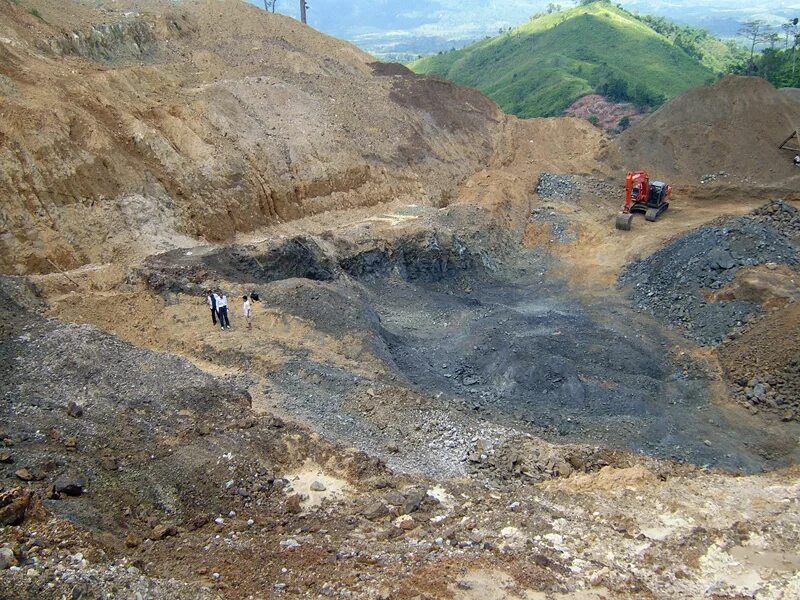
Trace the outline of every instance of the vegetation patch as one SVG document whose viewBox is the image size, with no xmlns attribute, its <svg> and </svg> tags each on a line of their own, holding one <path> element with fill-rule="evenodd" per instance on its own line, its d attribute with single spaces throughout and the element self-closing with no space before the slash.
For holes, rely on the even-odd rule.
<svg viewBox="0 0 800 600">
<path fill-rule="evenodd" d="M 414 72 L 441 76 L 460 84 L 476 87 L 494 99 L 506 112 L 523 117 L 558 116 L 578 98 L 595 92 L 617 102 L 631 102 L 643 108 L 654 108 L 691 87 L 713 82 L 717 74 L 733 60 L 731 47 L 698 30 L 669 24 L 667 20 L 638 17 L 607 2 L 593 2 L 568 10 L 536 15 L 527 23 L 493 38 L 488 38 L 462 49 L 423 58 L 410 64 Z"/>
</svg>

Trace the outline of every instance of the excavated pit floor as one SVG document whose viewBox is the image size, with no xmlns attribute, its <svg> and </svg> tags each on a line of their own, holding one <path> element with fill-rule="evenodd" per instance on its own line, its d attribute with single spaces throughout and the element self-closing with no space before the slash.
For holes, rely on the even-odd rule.
<svg viewBox="0 0 800 600">
<path fill-rule="evenodd" d="M 706 364 L 691 358 L 691 344 L 646 315 L 634 311 L 621 293 L 610 290 L 603 298 L 581 302 L 565 284 L 546 273 L 551 259 L 531 252 L 492 273 L 474 270 L 432 281 L 411 281 L 398 277 L 362 279 L 369 305 L 380 317 L 379 333 L 390 353 L 387 360 L 403 382 L 452 414 L 468 415 L 489 424 L 520 429 L 557 443 L 579 443 L 626 450 L 734 471 L 753 472 L 797 463 L 797 425 L 755 415 L 728 402 L 713 402 L 713 379 Z M 447 440 L 455 449 L 452 456 L 422 461 L 386 453 L 387 432 L 393 432 L 389 446 L 411 449 L 418 431 L 430 425 L 399 415 L 393 428 L 377 430 L 351 408 L 353 380 L 347 373 L 301 361 L 273 379 L 295 410 L 305 414 L 322 432 L 385 457 L 391 466 L 435 472 L 456 471 L 447 466 L 447 460 L 457 460 L 462 444 Z M 440 414 L 430 420 L 442 421 Z"/>
</svg>

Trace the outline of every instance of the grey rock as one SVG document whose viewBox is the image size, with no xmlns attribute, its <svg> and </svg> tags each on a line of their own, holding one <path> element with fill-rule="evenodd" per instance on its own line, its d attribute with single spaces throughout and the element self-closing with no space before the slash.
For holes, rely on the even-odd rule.
<svg viewBox="0 0 800 600">
<path fill-rule="evenodd" d="M 2 547 L 0 550 L 0 570 L 4 570 L 18 565 L 18 562 L 11 548 L 6 547 Z"/>
<path fill-rule="evenodd" d="M 368 519 L 372 520 L 376 520 L 386 516 L 389 514 L 389 510 L 387 506 L 379 501 L 377 501 L 370 504 L 361 511 L 362 515 Z"/>
<path fill-rule="evenodd" d="M 78 475 L 70 475 L 66 474 L 58 477 L 54 483 L 54 488 L 57 493 L 72 496 L 79 496 L 84 492 L 85 486 L 85 482 L 84 478 Z"/>
<path fill-rule="evenodd" d="M 385 498 L 387 503 L 391 506 L 400 506 L 406 501 L 406 497 L 401 493 L 396 491 L 391 491 Z"/>
<path fill-rule="evenodd" d="M 402 515 L 414 513 L 420 509 L 422 503 L 425 498 L 425 494 L 417 490 L 413 490 L 407 493 L 405 501 L 399 508 L 398 513 Z"/>
</svg>

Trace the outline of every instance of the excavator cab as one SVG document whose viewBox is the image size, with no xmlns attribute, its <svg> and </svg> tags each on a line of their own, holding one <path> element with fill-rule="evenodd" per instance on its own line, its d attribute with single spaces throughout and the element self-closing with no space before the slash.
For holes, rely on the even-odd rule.
<svg viewBox="0 0 800 600">
<path fill-rule="evenodd" d="M 671 186 L 663 182 L 655 181 L 650 184 L 650 192 L 645 213 L 645 217 L 647 221 L 655 221 L 669 206 L 668 200 L 671 193 Z"/>
<path fill-rule="evenodd" d="M 644 212 L 646 221 L 654 221 L 668 208 L 672 190 L 671 186 L 661 181 L 655 181 L 651 182 L 647 173 L 643 171 L 629 172 L 626 177 L 626 196 L 622 211 L 617 215 L 615 227 L 621 230 L 630 230 L 634 212 Z"/>
</svg>

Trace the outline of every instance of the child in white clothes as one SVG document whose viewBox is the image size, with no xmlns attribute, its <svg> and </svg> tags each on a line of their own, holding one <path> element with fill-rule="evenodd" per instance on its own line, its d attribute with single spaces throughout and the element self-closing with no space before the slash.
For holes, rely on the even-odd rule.
<svg viewBox="0 0 800 600">
<path fill-rule="evenodd" d="M 247 322 L 248 329 L 252 329 L 252 309 L 248 298 L 246 295 L 242 297 L 243 301 L 243 315 Z"/>
</svg>

